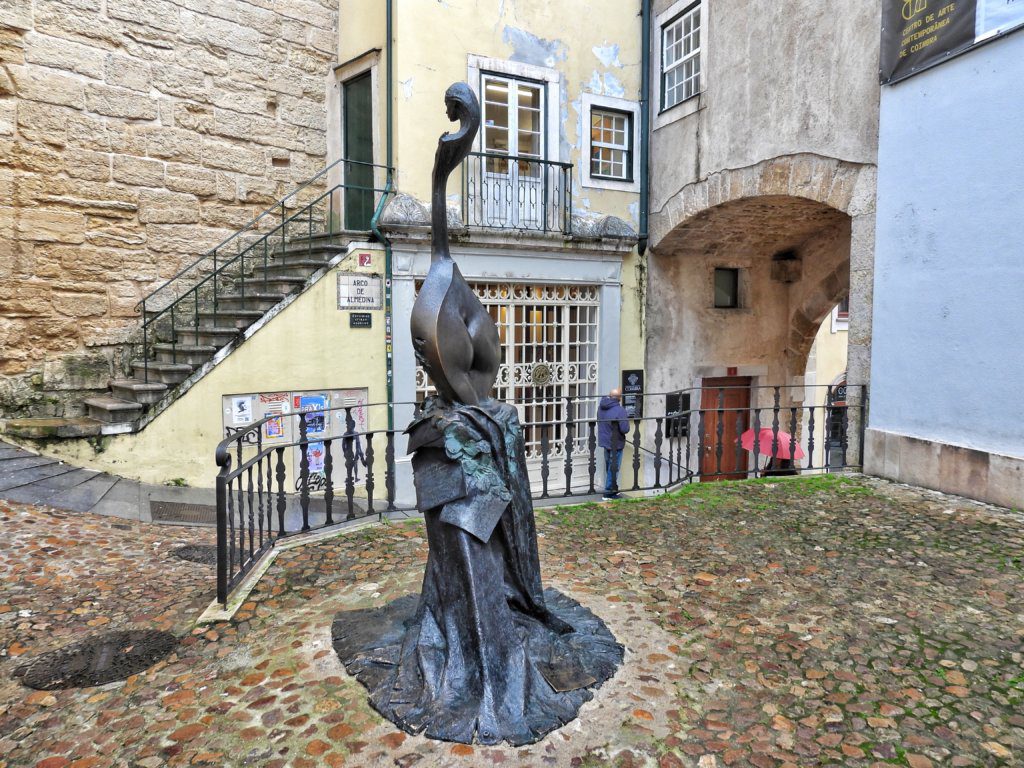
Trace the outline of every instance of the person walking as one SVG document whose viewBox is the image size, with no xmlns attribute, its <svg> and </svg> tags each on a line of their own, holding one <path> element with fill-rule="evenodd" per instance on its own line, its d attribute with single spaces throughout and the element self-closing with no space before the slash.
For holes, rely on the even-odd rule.
<svg viewBox="0 0 1024 768">
<path fill-rule="evenodd" d="M 618 485 L 618 476 L 622 454 L 625 443 L 625 436 L 629 430 L 628 414 L 621 403 L 621 391 L 616 387 L 600 401 L 598 412 L 598 444 L 605 452 L 606 481 L 603 499 L 608 500 L 619 498 Z"/>
</svg>

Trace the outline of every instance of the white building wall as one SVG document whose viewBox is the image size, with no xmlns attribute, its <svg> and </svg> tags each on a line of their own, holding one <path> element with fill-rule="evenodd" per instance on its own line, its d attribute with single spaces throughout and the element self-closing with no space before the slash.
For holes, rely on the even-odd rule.
<svg viewBox="0 0 1024 768">
<path fill-rule="evenodd" d="M 1018 395 L 1024 372 L 1024 150 L 1020 131 L 1024 121 L 1024 33 L 1013 34 L 882 91 L 878 183 L 870 428 L 1015 457 L 1024 457 L 1024 400 Z"/>
</svg>

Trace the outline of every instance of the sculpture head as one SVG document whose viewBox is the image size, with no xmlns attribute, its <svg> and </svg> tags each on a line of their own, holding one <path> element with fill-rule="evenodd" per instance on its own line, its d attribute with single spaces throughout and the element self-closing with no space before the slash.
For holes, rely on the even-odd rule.
<svg viewBox="0 0 1024 768">
<path fill-rule="evenodd" d="M 453 141 L 465 134 L 474 120 L 479 124 L 480 114 L 480 106 L 477 98 L 466 82 L 456 82 L 447 89 L 444 98 L 447 116 L 453 122 L 457 120 L 461 122 L 460 130 L 455 134 L 451 134 Z"/>
<path fill-rule="evenodd" d="M 460 128 L 452 133 L 446 132 L 440 137 L 437 150 L 433 177 L 434 193 L 443 194 L 443 188 L 448 177 L 470 152 L 480 125 L 481 111 L 477 97 L 465 82 L 457 82 L 450 86 L 445 94 L 446 114 L 451 121 L 460 121 Z"/>
</svg>

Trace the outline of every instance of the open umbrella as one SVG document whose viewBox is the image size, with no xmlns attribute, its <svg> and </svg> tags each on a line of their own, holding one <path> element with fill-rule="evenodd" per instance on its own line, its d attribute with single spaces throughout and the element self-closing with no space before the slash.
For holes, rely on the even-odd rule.
<svg viewBox="0 0 1024 768">
<path fill-rule="evenodd" d="M 805 453 L 797 441 L 795 445 L 795 455 L 791 455 L 790 451 L 793 439 L 790 433 L 780 430 L 776 433 L 771 428 L 762 428 L 758 434 L 758 455 L 773 456 L 780 459 L 799 459 L 804 457 Z M 750 452 L 754 452 L 755 433 L 753 429 L 747 429 L 741 436 L 740 441 L 743 448 Z"/>
</svg>

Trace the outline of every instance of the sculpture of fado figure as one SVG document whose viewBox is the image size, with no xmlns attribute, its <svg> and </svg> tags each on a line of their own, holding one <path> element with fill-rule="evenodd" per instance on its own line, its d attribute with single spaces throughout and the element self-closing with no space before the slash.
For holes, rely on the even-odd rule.
<svg viewBox="0 0 1024 768">
<path fill-rule="evenodd" d="M 480 124 L 480 105 L 466 83 L 455 83 L 445 95 L 448 118 L 461 121 L 459 131 L 440 136 L 432 178 L 432 262 L 412 312 L 413 345 L 438 394 L 427 399 L 407 431 L 414 472 L 418 507 L 425 517 L 429 553 L 420 596 L 408 595 L 377 609 L 339 612 L 332 628 L 334 647 L 349 672 L 367 687 L 373 708 L 404 730 L 447 741 L 528 744 L 575 718 L 581 706 L 621 663 L 624 651 L 598 616 L 555 590 L 542 588 L 537 540 L 522 431 L 515 408 L 490 397 L 500 362 L 499 334 L 493 321 L 463 277 L 449 250 L 445 194 L 448 177 L 469 153 Z"/>
</svg>

